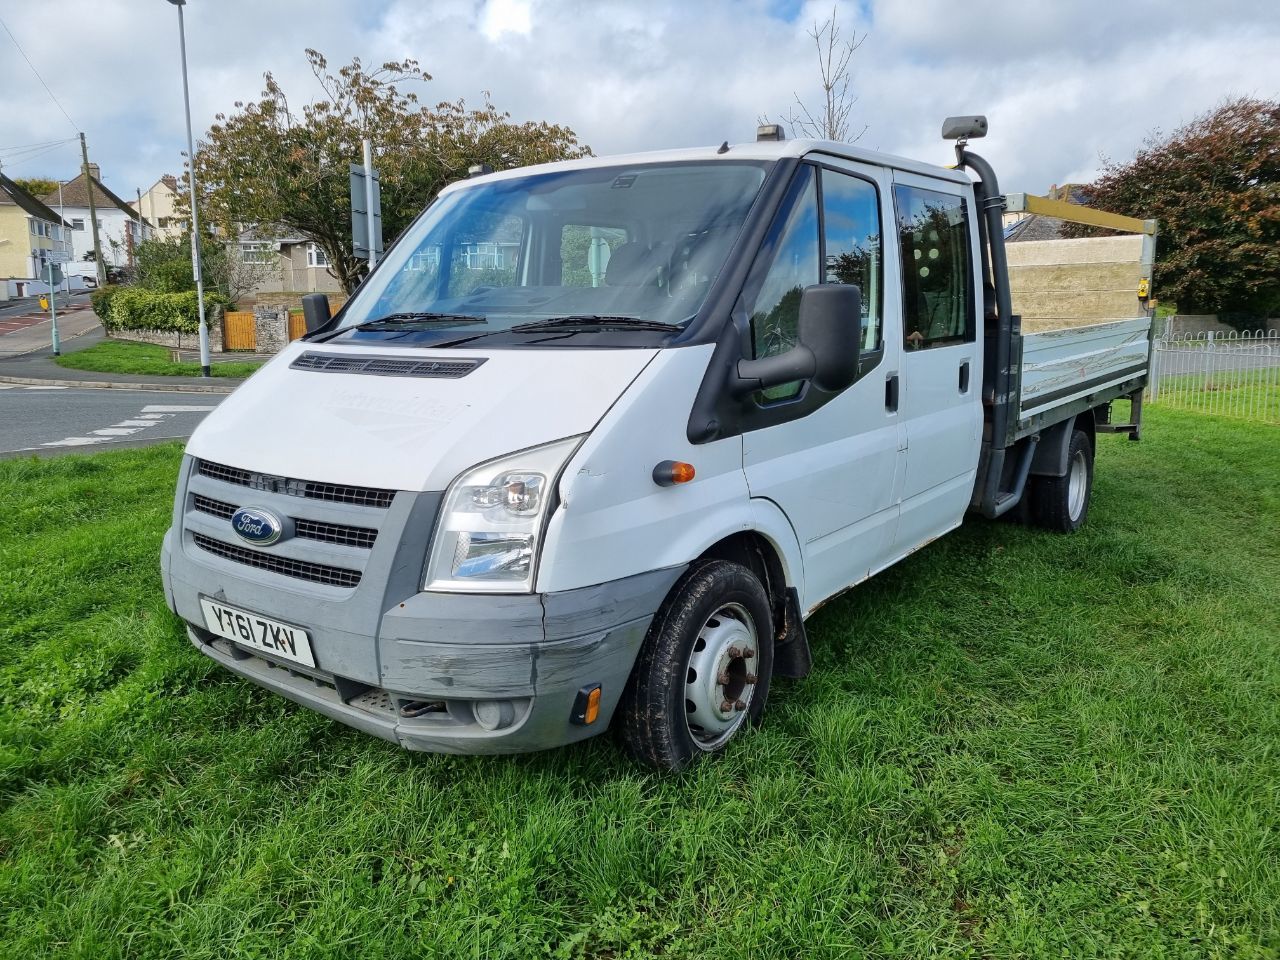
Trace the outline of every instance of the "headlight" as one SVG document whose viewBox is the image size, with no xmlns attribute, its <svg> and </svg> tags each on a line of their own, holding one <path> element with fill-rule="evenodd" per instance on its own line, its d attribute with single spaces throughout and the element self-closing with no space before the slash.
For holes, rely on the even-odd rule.
<svg viewBox="0 0 1280 960">
<path fill-rule="evenodd" d="M 445 591 L 513 593 L 531 592 L 539 548 L 559 474 L 581 440 L 581 436 L 538 447 L 480 465 L 459 476 L 447 490 L 427 567 L 423 589 Z"/>
</svg>

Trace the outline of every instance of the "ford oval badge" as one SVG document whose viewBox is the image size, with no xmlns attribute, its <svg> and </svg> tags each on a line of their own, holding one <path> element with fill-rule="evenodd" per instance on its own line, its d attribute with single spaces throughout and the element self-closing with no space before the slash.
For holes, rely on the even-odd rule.
<svg viewBox="0 0 1280 960">
<path fill-rule="evenodd" d="M 253 507 L 241 507 L 234 512 L 231 518 L 232 527 L 241 539 L 256 546 L 268 546 L 278 542 L 284 531 L 284 523 L 277 515 L 265 509 Z"/>
</svg>

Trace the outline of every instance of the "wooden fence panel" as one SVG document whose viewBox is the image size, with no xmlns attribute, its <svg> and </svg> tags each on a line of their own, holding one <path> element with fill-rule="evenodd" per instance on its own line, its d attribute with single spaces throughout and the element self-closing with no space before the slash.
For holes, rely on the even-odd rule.
<svg viewBox="0 0 1280 960">
<path fill-rule="evenodd" d="M 229 351 L 234 350 L 247 350 L 251 351 L 256 349 L 256 334 L 254 314 L 250 311 L 229 311 L 224 316 L 224 349 Z"/>
<path fill-rule="evenodd" d="M 305 317 L 301 311 L 291 311 L 289 312 L 288 329 L 288 340 L 293 341 L 303 336 L 306 332 Z"/>
</svg>

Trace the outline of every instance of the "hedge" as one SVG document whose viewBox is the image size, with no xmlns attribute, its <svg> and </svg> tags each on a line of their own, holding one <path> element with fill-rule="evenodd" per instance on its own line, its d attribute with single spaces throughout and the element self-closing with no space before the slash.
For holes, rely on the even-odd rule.
<svg viewBox="0 0 1280 960">
<path fill-rule="evenodd" d="M 194 334 L 198 332 L 199 320 L 197 296 L 194 291 L 175 293 L 158 293 L 135 287 L 117 288 L 109 299 L 108 316 L 102 321 L 108 332 L 119 330 L 157 330 Z M 205 293 L 205 305 L 207 314 L 215 307 L 226 307 L 227 299 L 216 293 Z"/>
<path fill-rule="evenodd" d="M 115 294 L 123 288 L 119 285 L 105 285 L 91 292 L 90 298 L 93 311 L 106 325 L 109 319 L 110 306 Z"/>
</svg>

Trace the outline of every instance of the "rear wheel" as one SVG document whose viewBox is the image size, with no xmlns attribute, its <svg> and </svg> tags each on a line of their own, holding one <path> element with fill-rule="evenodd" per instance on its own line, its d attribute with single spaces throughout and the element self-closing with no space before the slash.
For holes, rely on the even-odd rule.
<svg viewBox="0 0 1280 960">
<path fill-rule="evenodd" d="M 757 577 L 744 566 L 723 559 L 697 562 L 675 585 L 653 620 L 618 711 L 618 727 L 624 745 L 634 757 L 660 770 L 679 771 L 703 755 L 719 752 L 749 722 L 759 721 L 767 697 L 773 657 L 773 629 L 767 593 Z"/>
<path fill-rule="evenodd" d="M 1036 477 L 1031 494 L 1031 515 L 1034 522 L 1044 528 L 1065 533 L 1073 532 L 1083 525 L 1087 517 L 1092 488 L 1094 449 L 1088 434 L 1081 430 L 1074 430 L 1068 451 L 1067 472 L 1060 477 Z"/>
</svg>

